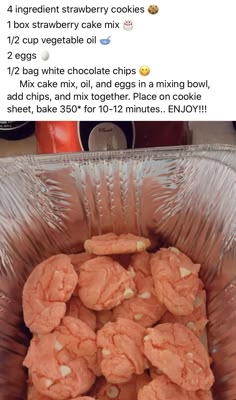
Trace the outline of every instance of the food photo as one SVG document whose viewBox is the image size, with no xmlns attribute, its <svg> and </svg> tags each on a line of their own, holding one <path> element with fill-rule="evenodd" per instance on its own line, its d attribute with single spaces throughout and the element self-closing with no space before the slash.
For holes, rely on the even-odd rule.
<svg viewBox="0 0 236 400">
<path fill-rule="evenodd" d="M 236 313 L 236 230 L 236 136 L 234 122 L 214 122 L 64 121 L 0 121 L 0 400 L 235 400 L 236 392 Z"/>
</svg>

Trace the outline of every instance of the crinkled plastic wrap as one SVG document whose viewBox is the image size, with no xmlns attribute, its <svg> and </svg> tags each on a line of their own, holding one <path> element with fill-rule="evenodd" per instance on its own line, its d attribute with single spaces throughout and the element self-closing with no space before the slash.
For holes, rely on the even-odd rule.
<svg viewBox="0 0 236 400">
<path fill-rule="evenodd" d="M 209 347 L 213 358 L 216 381 L 214 389 L 214 400 L 236 400 L 236 190 L 236 148 L 226 146 L 194 147 L 141 150 L 137 151 L 20 157 L 15 159 L 7 158 L 0 160 L 0 400 L 16 400 L 25 399 L 26 373 L 22 367 L 22 361 L 26 353 L 30 337 L 23 323 L 21 301 L 22 287 L 32 268 L 43 259 L 59 252 L 67 253 L 81 251 L 83 242 L 92 235 L 113 231 L 117 233 L 130 232 L 150 237 L 154 248 L 172 243 L 202 265 L 201 273 L 207 289 L 209 321 L 208 329 Z"/>
</svg>

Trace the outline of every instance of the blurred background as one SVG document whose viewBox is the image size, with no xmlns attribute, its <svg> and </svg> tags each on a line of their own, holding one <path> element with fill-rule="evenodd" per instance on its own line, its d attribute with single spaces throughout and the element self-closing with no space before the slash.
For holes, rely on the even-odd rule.
<svg viewBox="0 0 236 400">
<path fill-rule="evenodd" d="M 236 133 L 235 128 L 232 122 L 179 122 L 116 122 L 110 123 L 102 122 L 83 122 L 79 123 L 73 122 L 44 122 L 26 123 L 22 126 L 23 122 L 15 122 L 11 127 L 9 121 L 0 121 L 0 156 L 32 154 L 39 153 L 48 153 L 57 152 L 119 149 L 135 147 L 136 148 L 162 146 L 171 146 L 191 144 L 208 144 L 218 143 L 236 145 Z M 114 140 L 110 140 L 112 135 Z"/>
</svg>

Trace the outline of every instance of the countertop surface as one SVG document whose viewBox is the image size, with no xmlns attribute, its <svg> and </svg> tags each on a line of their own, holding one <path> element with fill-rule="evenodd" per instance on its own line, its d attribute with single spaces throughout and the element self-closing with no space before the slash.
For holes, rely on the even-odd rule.
<svg viewBox="0 0 236 400">
<path fill-rule="evenodd" d="M 236 133 L 231 122 L 189 122 L 193 132 L 193 144 L 227 144 L 236 145 Z M 35 138 L 36 137 L 32 136 L 26 139 L 12 142 L 0 139 L 0 157 L 3 156 L 15 155 L 36 154 L 36 145 Z"/>
</svg>

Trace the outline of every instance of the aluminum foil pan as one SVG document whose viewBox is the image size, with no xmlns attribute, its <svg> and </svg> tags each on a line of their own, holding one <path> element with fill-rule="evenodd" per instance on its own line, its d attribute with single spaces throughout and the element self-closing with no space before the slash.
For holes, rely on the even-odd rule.
<svg viewBox="0 0 236 400">
<path fill-rule="evenodd" d="M 216 381 L 214 392 L 214 400 L 236 400 L 236 205 L 236 148 L 225 146 L 195 146 L 191 147 L 137 150 L 117 152 L 72 154 L 49 156 L 30 156 L 0 159 L 0 400 L 25 400 L 26 372 L 22 367 L 22 361 L 26 353 L 30 338 L 22 318 L 21 297 L 23 284 L 33 267 L 43 259 L 59 252 L 71 253 L 82 250 L 82 243 L 92 235 L 113 231 L 117 233 L 130 232 L 150 237 L 154 248 L 168 244 L 174 245 L 198 262 L 202 263 L 201 273 L 207 289 L 209 321 L 208 331 L 209 347 L 213 358 Z"/>
</svg>

